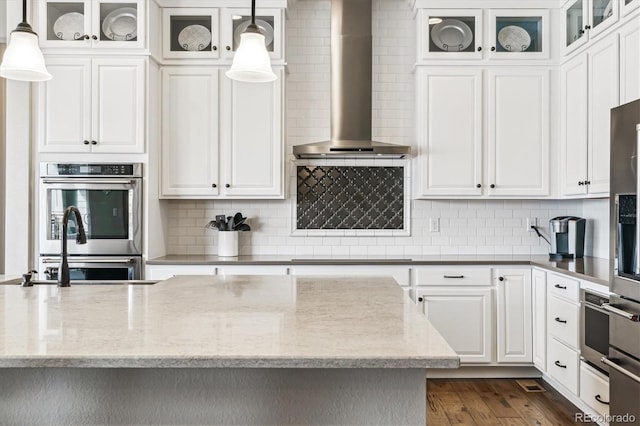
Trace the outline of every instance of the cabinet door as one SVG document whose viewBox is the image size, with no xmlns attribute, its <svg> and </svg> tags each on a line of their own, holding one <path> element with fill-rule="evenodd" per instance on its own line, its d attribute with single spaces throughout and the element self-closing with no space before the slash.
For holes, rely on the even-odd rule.
<svg viewBox="0 0 640 426">
<path fill-rule="evenodd" d="M 282 104 L 283 94 L 282 87 L 284 75 L 282 68 L 275 70 L 278 79 L 272 83 L 262 84 L 239 82 L 224 78 L 224 93 L 221 102 L 224 126 L 222 130 L 223 145 L 222 149 L 224 194 L 231 196 L 276 198 L 284 196 L 283 181 L 283 140 L 282 133 L 283 123 Z"/>
<path fill-rule="evenodd" d="M 587 186 L 583 184 L 587 179 L 587 166 L 588 126 L 587 122 L 588 112 L 588 67 L 586 55 L 578 55 L 577 57 L 564 65 L 561 69 L 561 85 L 562 89 L 561 96 L 561 125 L 562 129 L 561 144 L 561 181 L 563 195 L 582 195 L 587 193 Z"/>
<path fill-rule="evenodd" d="M 177 197 L 204 197 L 218 195 L 218 163 L 219 159 L 218 146 L 219 142 L 218 133 L 219 71 L 210 67 L 165 67 L 162 71 L 162 118 L 162 148 L 161 195 L 166 198 Z"/>
<path fill-rule="evenodd" d="M 163 58 L 192 58 L 217 59 L 219 55 L 219 10 L 215 8 L 163 8 Z"/>
<path fill-rule="evenodd" d="M 533 301 L 532 306 L 533 328 L 533 361 L 536 367 L 543 372 L 546 371 L 546 341 L 547 337 L 546 324 L 547 319 L 546 308 L 546 272 L 534 269 L 532 272 L 532 289 Z"/>
<path fill-rule="evenodd" d="M 417 290 L 416 294 L 419 301 L 423 303 L 424 311 L 430 321 L 460 357 L 462 363 L 488 363 L 492 361 L 492 290 L 488 288 L 451 288 L 441 289 L 430 288 Z"/>
<path fill-rule="evenodd" d="M 589 38 L 592 39 L 596 37 L 618 21 L 619 13 L 618 5 L 621 1 L 607 0 L 590 0 L 590 9 L 589 13 L 590 17 L 590 21 Z"/>
<path fill-rule="evenodd" d="M 426 197 L 432 195 L 482 195 L 482 70 L 473 68 L 465 69 L 447 67 L 443 68 L 422 68 L 417 71 L 418 101 L 418 112 L 419 178 L 418 197 Z"/>
<path fill-rule="evenodd" d="M 94 59 L 92 70 L 92 85 L 93 89 L 92 110 L 92 151 L 107 153 L 144 153 L 146 91 L 145 82 L 145 59 Z"/>
<path fill-rule="evenodd" d="M 48 0 L 42 1 L 32 2 L 38 6 L 38 23 L 39 43 L 44 48 L 50 47 L 73 48 L 89 48 L 91 44 L 91 1 L 87 0 Z"/>
<path fill-rule="evenodd" d="M 482 49 L 483 43 L 483 30 L 482 25 L 484 12 L 480 9 L 436 9 L 430 10 L 424 9 L 418 11 L 418 51 L 420 55 L 419 61 L 434 59 L 481 59 L 483 55 Z"/>
<path fill-rule="evenodd" d="M 62 59 L 50 58 L 47 61 L 47 68 L 54 78 L 39 85 L 39 127 L 40 135 L 38 136 L 40 152 L 88 152 L 90 148 L 89 141 L 91 134 L 91 59 L 66 58 Z"/>
<path fill-rule="evenodd" d="M 246 8 L 226 8 L 222 10 L 220 17 L 222 34 L 220 39 L 222 51 L 222 56 L 229 59 L 233 58 L 235 52 L 239 46 L 240 42 L 240 36 L 251 20 L 251 10 Z M 256 23 L 265 35 L 265 41 L 267 50 L 272 60 L 283 59 L 284 38 L 283 15 L 283 9 L 262 8 L 258 7 L 256 10 Z"/>
<path fill-rule="evenodd" d="M 91 16 L 92 20 L 91 25 L 91 39 L 92 47 L 96 48 L 113 49 L 145 48 L 145 31 L 146 15 L 145 6 L 147 2 L 143 0 L 121 1 L 123 0 L 95 0 L 88 2 L 92 4 Z"/>
<path fill-rule="evenodd" d="M 532 363 L 532 328 L 531 271 L 527 269 L 500 269 L 495 271 L 499 278 L 497 290 L 498 301 L 497 306 L 497 341 L 498 345 L 497 358 L 498 363 Z"/>
<path fill-rule="evenodd" d="M 609 194 L 610 170 L 610 109 L 619 105 L 619 57 L 618 38 L 617 34 L 606 38 L 589 51 L 589 116 L 588 188 L 589 193 L 604 194 Z"/>
<path fill-rule="evenodd" d="M 620 103 L 624 104 L 640 98 L 640 21 L 637 19 L 627 22 L 620 31 Z M 636 0 L 635 3 L 640 4 L 640 0 Z"/>
<path fill-rule="evenodd" d="M 549 11 L 541 9 L 530 10 L 516 9 L 499 9 L 490 11 L 489 28 L 491 48 L 488 55 L 490 59 L 548 59 L 550 51 Z"/>
<path fill-rule="evenodd" d="M 489 195 L 506 196 L 543 196 L 549 193 L 549 71 L 545 69 L 532 69 L 524 70 L 507 68 L 500 70 L 489 70 L 489 100 L 488 157 Z"/>
<path fill-rule="evenodd" d="M 564 50 L 565 56 L 585 43 L 586 43 L 588 39 L 585 26 L 586 27 L 588 23 L 588 4 L 589 0 L 571 0 L 563 8 L 563 16 L 564 16 L 561 35 L 562 33 L 565 37 Z"/>
</svg>

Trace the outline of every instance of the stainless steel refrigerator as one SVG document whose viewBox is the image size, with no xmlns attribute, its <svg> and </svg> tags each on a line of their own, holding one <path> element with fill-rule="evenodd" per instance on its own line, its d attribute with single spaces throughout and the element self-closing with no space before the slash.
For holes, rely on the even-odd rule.
<svg viewBox="0 0 640 426">
<path fill-rule="evenodd" d="M 640 191 L 640 99 L 611 110 L 611 141 L 610 232 L 611 290 L 615 294 L 610 297 L 610 304 L 604 307 L 609 313 L 609 355 L 601 360 L 609 367 L 610 381 L 610 401 L 611 425 L 634 424 L 640 423 L 640 221 L 640 204 L 639 200 Z M 630 416 L 636 417 L 629 424 Z"/>
</svg>

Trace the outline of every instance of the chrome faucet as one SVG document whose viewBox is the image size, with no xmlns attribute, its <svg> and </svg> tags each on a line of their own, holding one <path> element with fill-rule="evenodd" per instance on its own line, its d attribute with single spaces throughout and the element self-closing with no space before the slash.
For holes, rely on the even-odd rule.
<svg viewBox="0 0 640 426">
<path fill-rule="evenodd" d="M 69 216 L 72 212 L 75 214 L 77 227 L 77 236 L 76 240 L 77 244 L 86 244 L 87 240 L 80 211 L 74 206 L 68 206 L 65 211 L 62 222 L 61 245 L 61 256 L 60 265 L 58 271 L 58 287 L 70 287 L 70 274 L 67 259 L 68 255 L 67 248 L 67 233 Z"/>
</svg>

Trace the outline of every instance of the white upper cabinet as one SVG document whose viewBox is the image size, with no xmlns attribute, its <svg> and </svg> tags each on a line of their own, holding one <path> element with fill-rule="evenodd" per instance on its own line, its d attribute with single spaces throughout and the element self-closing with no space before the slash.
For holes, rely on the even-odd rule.
<svg viewBox="0 0 640 426">
<path fill-rule="evenodd" d="M 162 69 L 163 100 L 161 197 L 198 199 L 219 198 L 280 198 L 284 197 L 283 116 L 283 67 L 274 69 L 279 78 L 273 83 L 259 84 L 233 82 L 225 77 L 223 67 L 167 66 Z"/>
<path fill-rule="evenodd" d="M 621 15 L 624 16 L 628 15 L 630 13 L 640 7 L 640 0 L 620 0 L 621 6 Z"/>
<path fill-rule="evenodd" d="M 219 24 L 219 9 L 215 8 L 164 8 L 162 12 L 163 16 L 163 58 L 201 58 L 215 59 L 219 58 L 220 45 L 219 38 L 220 31 Z"/>
<path fill-rule="evenodd" d="M 640 98 L 640 19 L 632 19 L 623 26 L 620 31 L 620 104 L 624 104 Z M 640 5 L 640 0 L 636 0 L 635 3 Z"/>
<path fill-rule="evenodd" d="M 473 68 L 436 67 L 431 68 L 421 67 L 417 72 L 418 108 L 418 166 L 419 176 L 417 196 L 448 195 L 474 196 L 482 195 L 482 108 L 483 104 L 482 83 L 482 70 Z"/>
<path fill-rule="evenodd" d="M 489 11 L 489 28 L 490 34 L 489 41 L 490 45 L 488 55 L 492 59 L 548 59 L 550 47 L 549 10 L 535 10 L 501 9 Z"/>
<path fill-rule="evenodd" d="M 161 195 L 166 197 L 177 196 L 214 196 L 219 194 L 219 175 L 218 171 L 219 153 L 219 130 L 218 115 L 219 93 L 219 71 L 210 67 L 164 67 L 162 71 L 162 136 Z"/>
<path fill-rule="evenodd" d="M 419 56 L 420 60 L 437 59 L 482 59 L 483 11 L 478 9 L 465 10 L 461 9 L 446 9 L 428 10 L 424 9 L 418 11 L 418 30 L 419 34 L 418 43 Z"/>
<path fill-rule="evenodd" d="M 40 35 L 40 44 L 45 48 L 86 49 L 90 48 L 105 49 L 141 49 L 145 47 L 146 2 L 141 0 L 133 1 L 93 0 L 43 0 L 37 2 L 38 24 L 38 31 Z"/>
<path fill-rule="evenodd" d="M 497 300 L 497 363 L 529 363 L 533 362 L 532 341 L 532 303 L 531 270 L 527 269 L 500 269 L 495 271 L 498 277 Z"/>
<path fill-rule="evenodd" d="M 488 132 L 488 179 L 490 195 L 521 195 L 544 196 L 549 194 L 549 71 L 545 69 L 539 70 L 529 68 L 525 70 L 503 69 L 493 69 L 488 72 L 489 87 Z"/>
<path fill-rule="evenodd" d="M 568 54 L 597 36 L 605 30 L 613 25 L 618 21 L 619 13 L 619 0 L 572 0 L 563 7 L 562 33 L 564 37 L 565 54 Z"/>
<path fill-rule="evenodd" d="M 47 66 L 54 79 L 39 85 L 38 115 L 39 131 L 38 139 L 40 152 L 70 152 L 143 153 L 145 146 L 145 115 L 146 103 L 145 70 L 145 59 L 89 59 L 74 57 L 53 57 L 47 59 Z"/>
<path fill-rule="evenodd" d="M 619 50 L 618 35 L 614 34 L 600 41 L 589 49 L 584 55 L 580 55 L 563 65 L 561 70 L 562 78 L 562 102 L 561 173 L 562 195 L 606 195 L 609 191 L 609 177 L 610 169 L 609 160 L 610 138 L 610 109 L 619 105 Z"/>
</svg>

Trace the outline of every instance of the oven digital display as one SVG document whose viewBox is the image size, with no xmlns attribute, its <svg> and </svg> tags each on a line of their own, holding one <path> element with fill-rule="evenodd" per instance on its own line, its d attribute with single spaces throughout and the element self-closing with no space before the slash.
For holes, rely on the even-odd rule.
<svg viewBox="0 0 640 426">
<path fill-rule="evenodd" d="M 56 164 L 54 174 L 62 176 L 72 176 L 76 175 L 87 176 L 111 176 L 115 175 L 124 176 L 129 176 L 133 175 L 133 164 Z"/>
</svg>

